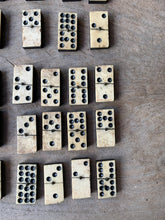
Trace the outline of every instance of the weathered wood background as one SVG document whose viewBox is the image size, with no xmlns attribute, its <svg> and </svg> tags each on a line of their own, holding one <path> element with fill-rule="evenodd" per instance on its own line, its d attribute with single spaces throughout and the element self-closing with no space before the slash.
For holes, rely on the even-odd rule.
<svg viewBox="0 0 165 220">
<path fill-rule="evenodd" d="M 0 51 L 0 94 L 1 105 L 0 109 L 1 123 L 1 138 L 0 159 L 4 161 L 5 168 L 4 181 L 4 196 L 0 203 L 0 219 L 4 220 L 13 219 L 28 220 L 39 219 L 78 220 L 94 219 L 135 220 L 165 220 L 165 214 L 165 0 L 111 0 L 106 4 L 88 4 L 87 0 L 64 3 L 60 0 L 27 1 L 23 0 L 8 0 L 0 3 L 4 15 L 3 40 L 3 47 Z M 38 130 L 41 134 L 41 112 L 49 111 L 58 110 L 64 112 L 63 145 L 63 150 L 58 152 L 42 152 L 40 137 L 39 138 L 39 151 L 33 155 L 16 155 L 16 115 L 37 113 L 39 120 Z M 16 167 L 19 162 L 39 162 L 39 180 L 38 200 L 36 206 L 15 206 Z M 33 64 L 35 68 L 35 102 L 30 105 L 15 106 L 11 104 L 12 94 L 13 64 Z M 66 195 L 65 202 L 58 205 L 44 206 L 43 177 L 43 163 L 63 162 L 65 170 L 65 191 Z M 90 157 L 92 161 L 92 195 L 91 199 L 76 201 L 71 199 L 70 159 L 79 157 Z M 86 152 L 67 152 L 66 112 L 70 110 L 83 110 L 87 110 L 88 122 L 88 139 L 89 147 Z M 57 52 L 57 20 L 59 11 L 74 11 L 79 13 L 79 50 L 75 52 Z M 40 108 L 40 68 L 60 67 L 62 74 L 62 105 L 58 108 Z M 98 200 L 96 190 L 95 159 L 110 159 L 117 159 L 118 198 L 106 200 Z M 21 10 L 41 7 L 43 16 L 43 49 L 23 49 L 21 39 Z M 111 149 L 97 149 L 95 137 L 95 109 L 114 107 L 116 111 L 116 121 L 117 143 L 116 147 Z M 85 107 L 72 107 L 68 105 L 68 67 L 87 66 L 89 70 L 89 105 Z M 110 36 L 111 48 L 103 50 L 89 50 L 89 10 L 108 10 L 110 17 Z M 96 104 L 94 98 L 94 67 L 98 64 L 115 64 L 115 87 L 116 101 L 111 104 Z"/>
</svg>

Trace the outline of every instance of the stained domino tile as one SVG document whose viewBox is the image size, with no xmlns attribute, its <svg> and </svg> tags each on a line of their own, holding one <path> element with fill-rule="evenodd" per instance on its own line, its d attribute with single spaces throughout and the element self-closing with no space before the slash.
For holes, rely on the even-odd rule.
<svg viewBox="0 0 165 220">
<path fill-rule="evenodd" d="M 68 133 L 68 149 L 69 151 L 74 150 L 86 150 L 87 148 L 87 138 L 86 121 L 86 112 L 68 112 L 67 115 Z"/>
<path fill-rule="evenodd" d="M 87 68 L 85 67 L 80 67 L 76 68 L 70 68 L 69 71 L 69 104 L 72 105 L 87 105 L 88 103 L 88 75 Z"/>
<path fill-rule="evenodd" d="M 58 24 L 58 50 L 70 50 L 72 51 L 77 50 L 77 13 L 61 12 L 59 13 Z"/>
<path fill-rule="evenodd" d="M 116 189 L 116 167 L 115 160 L 109 160 L 107 161 L 98 161 L 96 164 L 97 176 L 97 180 L 98 198 L 100 199 L 107 198 L 116 197 L 117 190 Z"/>
</svg>

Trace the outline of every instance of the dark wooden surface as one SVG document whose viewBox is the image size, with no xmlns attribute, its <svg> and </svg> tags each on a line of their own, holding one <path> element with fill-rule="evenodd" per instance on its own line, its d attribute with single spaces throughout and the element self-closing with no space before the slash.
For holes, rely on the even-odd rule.
<svg viewBox="0 0 165 220">
<path fill-rule="evenodd" d="M 4 15 L 3 40 L 3 47 L 0 51 L 0 97 L 1 105 L 0 109 L 1 125 L 1 138 L 0 159 L 4 161 L 5 167 L 3 177 L 4 196 L 0 203 L 0 220 L 17 219 L 23 220 L 42 219 L 56 219 L 61 220 L 65 219 L 82 220 L 90 219 L 141 220 L 165 220 L 165 214 L 165 0 L 111 0 L 106 4 L 88 4 L 86 0 L 78 2 L 63 3 L 62 0 L 47 0 L 32 2 L 21 0 L 8 0 L 0 3 Z M 41 152 L 41 136 L 39 136 L 39 151 L 33 155 L 16 155 L 16 115 L 37 113 L 39 125 L 37 131 L 41 134 L 41 113 L 48 110 L 53 111 L 59 110 L 64 112 L 63 129 L 63 150 L 58 152 Z M 21 162 L 39 162 L 38 199 L 36 206 L 15 206 L 16 180 L 16 165 Z M 33 64 L 35 68 L 35 102 L 30 105 L 11 105 L 12 95 L 13 64 Z M 65 191 L 66 197 L 64 203 L 58 205 L 44 206 L 43 175 L 43 163 L 63 162 L 65 174 Z M 72 201 L 71 194 L 70 159 L 90 156 L 92 164 L 92 195 L 91 199 Z M 71 110 L 86 110 L 88 119 L 88 139 L 89 147 L 86 152 L 67 152 L 66 112 Z M 75 52 L 57 52 L 57 19 L 59 11 L 76 11 L 79 16 L 79 50 Z M 60 67 L 62 74 L 62 105 L 58 108 L 40 108 L 40 68 Z M 43 16 L 43 49 L 23 49 L 21 39 L 21 10 L 30 8 L 41 8 Z M 117 198 L 106 200 L 97 200 L 95 160 L 99 159 L 117 159 L 117 173 L 118 193 Z M 95 137 L 95 109 L 113 107 L 116 111 L 116 123 L 117 143 L 115 148 L 109 149 L 97 149 Z M 68 67 L 87 66 L 89 70 L 89 105 L 85 107 L 72 107 L 68 105 Z M 108 10 L 110 17 L 110 38 L 111 48 L 104 50 L 89 50 L 89 10 Z M 116 99 L 114 103 L 108 104 L 96 104 L 94 98 L 94 66 L 100 64 L 115 64 L 115 91 Z"/>
</svg>

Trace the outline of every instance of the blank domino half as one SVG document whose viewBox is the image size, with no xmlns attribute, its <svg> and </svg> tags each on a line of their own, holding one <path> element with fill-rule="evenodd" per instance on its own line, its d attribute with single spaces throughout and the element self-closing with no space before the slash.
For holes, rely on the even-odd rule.
<svg viewBox="0 0 165 220">
<path fill-rule="evenodd" d="M 96 102 L 110 102 L 114 101 L 114 69 L 113 65 L 100 65 L 95 67 L 95 86 Z"/>
<path fill-rule="evenodd" d="M 87 133 L 86 112 L 68 112 L 67 115 L 67 119 L 68 137 L 68 151 L 74 151 L 83 150 L 87 150 Z"/>
<path fill-rule="evenodd" d="M 63 165 L 59 163 L 59 164 L 44 165 L 44 184 L 45 204 L 47 205 L 51 204 L 55 204 L 60 203 L 64 201 L 64 190 L 63 173 Z"/>
<path fill-rule="evenodd" d="M 97 143 L 97 147 L 114 147 L 115 145 L 115 122 L 114 109 L 104 109 L 100 110 L 97 110 L 96 113 L 96 131 Z"/>
<path fill-rule="evenodd" d="M 106 161 L 99 161 L 96 163 L 97 177 L 97 185 L 98 195 L 98 199 L 102 199 L 116 197 L 117 190 L 116 189 L 116 167 L 115 160 L 108 160 Z"/>
<path fill-rule="evenodd" d="M 13 94 L 12 103 L 15 104 L 25 104 L 32 103 L 33 101 L 33 65 L 16 65 L 14 66 L 13 83 Z"/>
<path fill-rule="evenodd" d="M 26 48 L 32 48 L 41 47 L 41 10 L 39 9 L 31 9 L 27 10 L 23 10 L 22 13 L 22 37 L 23 47 Z"/>
<path fill-rule="evenodd" d="M 108 16 L 108 12 L 106 11 L 94 11 L 90 12 L 90 48 L 92 49 L 105 48 L 109 48 L 109 31 Z"/>
<path fill-rule="evenodd" d="M 60 106 L 60 69 L 42 69 L 41 72 L 41 106 Z"/>
<path fill-rule="evenodd" d="M 61 51 L 66 51 L 68 50 L 73 51 L 77 50 L 77 24 L 78 20 L 77 17 L 77 13 L 65 12 L 61 12 L 59 13 L 58 22 L 58 50 Z"/>
<path fill-rule="evenodd" d="M 16 199 L 16 204 L 23 204 L 32 205 L 36 203 L 36 197 L 37 199 L 36 193 L 37 195 L 37 165 L 35 164 L 19 164 L 17 168 L 17 182 Z"/>
<path fill-rule="evenodd" d="M 72 199 L 77 199 L 90 198 L 91 196 L 91 191 L 90 174 L 90 159 L 73 159 L 72 161 L 71 159 L 72 179 Z"/>
<path fill-rule="evenodd" d="M 85 67 L 80 67 L 76 68 L 70 68 L 69 71 L 69 104 L 72 105 L 87 105 L 88 103 L 88 75 L 87 68 Z"/>
<path fill-rule="evenodd" d="M 48 151 L 61 150 L 62 148 L 62 133 L 61 112 L 43 112 L 42 115 L 42 139 L 43 151 Z"/>
<path fill-rule="evenodd" d="M 23 116 L 17 116 L 17 152 L 18 154 L 22 154 L 35 153 L 37 150 L 37 137 L 36 120 L 36 115 L 27 115 Z"/>
</svg>

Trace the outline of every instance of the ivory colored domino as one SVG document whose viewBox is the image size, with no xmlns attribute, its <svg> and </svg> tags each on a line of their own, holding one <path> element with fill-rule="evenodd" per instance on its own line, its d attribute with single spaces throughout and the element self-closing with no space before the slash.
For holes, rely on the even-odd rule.
<svg viewBox="0 0 165 220">
<path fill-rule="evenodd" d="M 77 199 L 90 198 L 91 196 L 91 191 L 90 174 L 90 159 L 86 158 L 88 159 L 75 159 L 71 160 L 72 174 L 72 199 Z"/>
<path fill-rule="evenodd" d="M 98 199 L 100 199 L 111 198 L 116 197 L 117 190 L 116 189 L 116 165 L 115 160 L 108 160 L 106 161 L 97 161 L 96 165 L 97 175 L 97 181 Z"/>
<path fill-rule="evenodd" d="M 110 102 L 114 101 L 114 69 L 113 65 L 100 65 L 95 67 L 95 86 L 96 102 Z"/>
<path fill-rule="evenodd" d="M 41 47 L 41 11 L 40 9 L 31 9 L 27 10 L 23 10 L 22 13 L 22 37 L 23 47 L 26 48 L 32 48 Z"/>
<path fill-rule="evenodd" d="M 43 151 L 48 151 L 61 150 L 62 148 L 62 133 L 61 112 L 43 112 L 42 115 L 42 139 Z"/>
<path fill-rule="evenodd" d="M 96 113 L 96 131 L 97 143 L 97 147 L 114 147 L 115 145 L 115 122 L 114 109 L 103 109 L 101 110 L 97 110 Z"/>
<path fill-rule="evenodd" d="M 92 49 L 105 48 L 109 48 L 109 29 L 108 16 L 108 12 L 106 11 L 91 11 L 89 15 L 90 15 L 90 48 Z"/>
<path fill-rule="evenodd" d="M 37 150 L 37 137 L 36 120 L 36 115 L 27 115 L 23 116 L 17 116 L 17 152 L 18 154 L 22 154 L 35 153 Z"/>
<path fill-rule="evenodd" d="M 15 104 L 25 104 L 32 103 L 33 101 L 33 65 L 16 65 L 14 66 L 13 83 L 13 92 L 12 103 Z"/>
<path fill-rule="evenodd" d="M 47 205 L 52 204 L 56 204 L 60 203 L 64 201 L 64 189 L 63 172 L 63 166 L 60 162 L 59 164 L 56 164 L 44 165 L 44 186 L 45 200 L 45 204 Z"/>
<path fill-rule="evenodd" d="M 16 199 L 16 204 L 21 204 L 32 205 L 36 203 L 37 195 L 36 197 L 37 191 L 37 165 L 35 164 L 19 164 L 17 168 L 17 180 Z"/>
<path fill-rule="evenodd" d="M 73 51 L 77 50 L 77 25 L 78 21 L 77 17 L 77 13 L 67 12 L 60 12 L 58 18 L 58 50 L 61 51 L 65 51 L 70 50 L 68 51 Z"/>
<path fill-rule="evenodd" d="M 80 112 L 68 112 L 67 114 L 67 118 L 68 136 L 68 151 L 74 151 L 83 150 L 87 150 L 87 133 L 86 116 L 86 112 L 82 112 L 84 111 Z"/>
<path fill-rule="evenodd" d="M 60 69 L 42 69 L 41 72 L 41 106 L 60 106 Z"/>
</svg>

